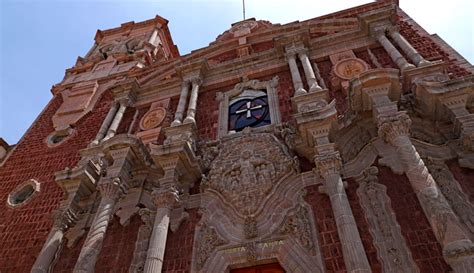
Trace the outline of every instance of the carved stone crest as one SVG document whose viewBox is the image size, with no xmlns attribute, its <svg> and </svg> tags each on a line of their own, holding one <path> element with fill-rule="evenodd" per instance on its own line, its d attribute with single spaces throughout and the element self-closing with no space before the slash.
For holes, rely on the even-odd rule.
<svg viewBox="0 0 474 273">
<path fill-rule="evenodd" d="M 197 249 L 197 263 L 199 270 L 203 267 L 209 257 L 212 253 L 216 247 L 222 245 L 226 243 L 226 241 L 219 237 L 215 229 L 211 227 L 206 224 L 204 224 L 200 229 L 197 239 L 198 244 Z"/>
<path fill-rule="evenodd" d="M 161 124 L 164 119 L 166 115 L 166 111 L 165 108 L 161 107 L 157 107 L 157 108 L 151 110 L 146 113 L 143 117 L 140 122 L 140 128 L 143 130 L 147 130 L 152 129 L 157 127 Z"/>
<path fill-rule="evenodd" d="M 351 58 L 349 59 L 344 59 L 335 64 L 334 69 L 334 71 L 335 75 L 344 80 L 349 80 L 354 77 L 359 75 L 364 72 L 368 70 L 368 66 L 363 60 L 356 58 Z"/>
<path fill-rule="evenodd" d="M 273 187 L 284 175 L 295 170 L 292 168 L 293 158 L 284 152 L 283 146 L 273 134 L 265 133 L 260 134 L 246 134 L 238 138 L 233 138 L 227 141 L 222 141 L 219 155 L 213 161 L 204 190 L 209 190 L 221 196 L 230 206 L 235 208 L 238 213 L 244 216 L 255 215 L 261 206 L 262 202 Z"/>
</svg>

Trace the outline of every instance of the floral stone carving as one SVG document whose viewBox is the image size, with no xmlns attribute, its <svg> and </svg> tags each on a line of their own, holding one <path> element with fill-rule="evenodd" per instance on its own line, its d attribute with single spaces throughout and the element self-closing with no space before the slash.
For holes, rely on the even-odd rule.
<svg viewBox="0 0 474 273">
<path fill-rule="evenodd" d="M 219 195 L 225 203 L 234 208 L 242 216 L 256 215 L 261 207 L 261 205 L 275 184 L 287 174 L 294 171 L 293 166 L 294 162 L 293 158 L 284 152 L 284 147 L 273 134 L 265 133 L 259 134 L 245 134 L 238 138 L 233 138 L 220 144 L 219 154 L 212 162 L 209 174 L 207 179 L 203 180 L 203 189 L 207 191 L 211 191 Z"/>
<path fill-rule="evenodd" d="M 198 245 L 196 250 L 197 256 L 197 263 L 199 270 L 203 267 L 209 257 L 217 246 L 223 245 L 227 242 L 220 237 L 217 233 L 214 228 L 211 227 L 205 224 L 200 228 L 197 238 Z"/>
</svg>

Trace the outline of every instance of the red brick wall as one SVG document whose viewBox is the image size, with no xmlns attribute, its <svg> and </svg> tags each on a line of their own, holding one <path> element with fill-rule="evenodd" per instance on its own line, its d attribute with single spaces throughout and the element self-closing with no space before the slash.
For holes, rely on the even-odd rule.
<svg viewBox="0 0 474 273">
<path fill-rule="evenodd" d="M 196 225 L 202 216 L 198 213 L 198 209 L 188 209 L 189 216 L 180 226 L 176 232 L 169 231 L 168 234 L 164 259 L 162 272 L 167 273 L 179 273 L 190 272 L 191 268 L 191 263 L 194 239 L 194 234 Z"/>
<path fill-rule="evenodd" d="M 435 42 L 433 38 L 429 36 L 420 34 L 421 30 L 415 26 L 406 21 L 411 18 L 400 13 L 398 24 L 400 28 L 400 32 L 403 36 L 425 59 L 430 60 L 436 60 L 440 59 L 447 63 L 448 68 L 447 69 L 449 73 L 453 73 L 454 77 L 460 77 L 471 74 L 470 73 L 456 64 L 458 60 L 448 54 L 448 49 L 441 46 Z"/>
<path fill-rule="evenodd" d="M 358 183 L 353 179 L 347 179 L 348 187 L 346 191 L 348 197 L 352 212 L 354 216 L 361 239 L 368 259 L 370 265 L 373 273 L 382 273 L 382 267 L 377 257 L 377 251 L 373 243 L 373 238 L 369 230 L 368 223 L 365 216 L 364 211 L 360 204 L 359 196 L 357 194 Z"/>
<path fill-rule="evenodd" d="M 305 198 L 306 202 L 312 206 L 313 214 L 319 234 L 319 241 L 322 254 L 326 268 L 326 272 L 331 273 L 340 273 L 347 272 L 343 258 L 342 253 L 341 243 L 338 235 L 335 221 L 330 201 L 327 195 L 318 192 L 318 186 L 310 186 L 306 188 L 307 194 Z"/>
<path fill-rule="evenodd" d="M 125 226 L 125 227 L 121 225 L 118 218 L 114 217 L 107 229 L 106 235 L 100 255 L 95 267 L 95 272 L 107 272 L 111 273 L 120 272 L 128 272 L 132 259 L 139 228 L 142 222 L 139 216 L 135 214 L 130 221 L 129 225 Z"/>
<path fill-rule="evenodd" d="M 63 197 L 63 192 L 56 184 L 54 180 L 54 173 L 67 167 L 73 168 L 80 157 L 77 151 L 85 147 L 95 136 L 110 106 L 112 99 L 110 93 L 105 93 L 94 110 L 79 121 L 74 134 L 60 145 L 54 148 L 49 148 L 45 140 L 48 135 L 54 131 L 52 121 L 52 117 L 63 101 L 61 96 L 56 96 L 41 115 L 12 153 L 10 157 L 0 169 L 0 182 L 2 186 L 0 190 L 0 272 L 29 272 L 47 236 L 52 225 L 51 212 L 57 208 L 59 202 Z M 6 205 L 7 196 L 14 188 L 28 179 L 35 179 L 41 183 L 41 191 L 32 198 L 31 202 L 14 210 Z"/>
<path fill-rule="evenodd" d="M 410 183 L 405 175 L 395 175 L 388 167 L 379 167 L 379 182 L 387 187 L 387 193 L 391 201 L 392 208 L 395 213 L 397 221 L 400 225 L 402 234 L 421 273 L 444 272 L 450 272 L 451 268 L 446 263 L 443 258 L 441 247 L 437 241 L 428 221 L 417 199 L 416 195 L 412 189 Z"/>
<path fill-rule="evenodd" d="M 453 159 L 446 162 L 456 180 L 458 181 L 462 189 L 466 194 L 468 197 L 469 195 L 469 200 L 474 203 L 474 170 L 469 169 L 460 167 L 458 161 L 457 163 L 457 159 Z"/>
</svg>

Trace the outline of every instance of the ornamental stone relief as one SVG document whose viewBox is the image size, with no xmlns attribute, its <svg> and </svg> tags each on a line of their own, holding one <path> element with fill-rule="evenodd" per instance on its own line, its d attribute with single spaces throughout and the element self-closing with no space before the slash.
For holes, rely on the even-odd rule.
<svg viewBox="0 0 474 273">
<path fill-rule="evenodd" d="M 198 245 L 196 251 L 197 255 L 196 260 L 197 258 L 197 264 L 198 270 L 202 268 L 209 257 L 218 245 L 219 246 L 228 243 L 218 235 L 214 228 L 204 224 L 200 229 L 197 238 Z"/>
<path fill-rule="evenodd" d="M 222 148 L 219 154 L 214 160 L 211 165 L 211 169 L 207 178 L 203 182 L 202 186 L 204 190 L 211 191 L 221 196 L 224 201 L 234 208 L 241 216 L 255 215 L 261 207 L 262 202 L 278 180 L 293 170 L 293 158 L 283 152 L 281 145 L 273 134 L 266 134 L 255 135 L 245 134 L 238 138 L 234 138 L 221 144 Z"/>
<path fill-rule="evenodd" d="M 437 184 L 441 192 L 445 197 L 449 204 L 464 226 L 466 230 L 470 233 L 470 237 L 474 238 L 474 206 L 470 203 L 468 198 L 464 192 L 461 189 L 458 183 L 447 166 L 442 162 L 429 158 L 425 161 L 429 170 Z"/>
</svg>

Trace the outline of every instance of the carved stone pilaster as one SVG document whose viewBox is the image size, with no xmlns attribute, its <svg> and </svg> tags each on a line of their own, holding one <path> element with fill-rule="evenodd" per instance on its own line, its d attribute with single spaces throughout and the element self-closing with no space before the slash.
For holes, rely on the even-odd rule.
<svg viewBox="0 0 474 273">
<path fill-rule="evenodd" d="M 377 179 L 378 169 L 375 167 L 370 167 L 363 172 L 362 176 L 357 179 L 359 183 L 359 187 L 357 191 L 361 205 L 364 210 L 366 218 L 369 224 L 369 228 L 374 240 L 374 244 L 377 250 L 377 255 L 383 266 L 383 272 L 419 272 L 419 270 L 414 262 L 410 252 L 402 235 L 394 214 L 390 206 L 390 201 L 384 185 L 378 183 L 378 177 Z"/>
<path fill-rule="evenodd" d="M 142 273 L 144 269 L 150 237 L 152 233 L 153 227 L 153 221 L 156 214 L 148 209 L 144 208 L 139 210 L 139 214 L 143 223 L 139 228 L 137 238 L 135 245 L 134 255 L 128 272 L 135 273 Z"/>
<path fill-rule="evenodd" d="M 281 233 L 285 234 L 289 234 L 295 237 L 304 248 L 312 255 L 316 255 L 316 247 L 314 243 L 313 235 L 311 229 L 311 225 L 309 219 L 309 211 L 304 206 L 300 205 L 292 213 L 287 216 L 281 228 Z"/>
<path fill-rule="evenodd" d="M 197 261 L 196 262 L 198 270 L 202 269 L 208 259 L 217 246 L 223 245 L 227 242 L 218 235 L 214 228 L 207 225 L 208 224 L 204 224 L 200 228 L 198 233 L 196 237 L 197 247 L 196 252 L 197 256 L 196 257 Z"/>
</svg>

